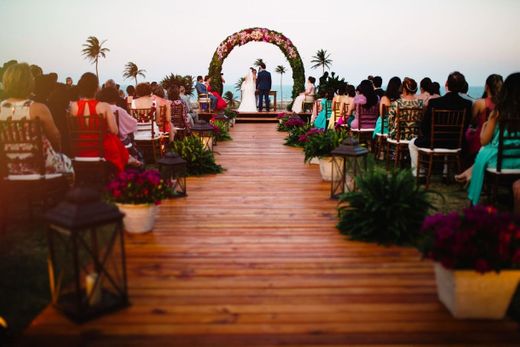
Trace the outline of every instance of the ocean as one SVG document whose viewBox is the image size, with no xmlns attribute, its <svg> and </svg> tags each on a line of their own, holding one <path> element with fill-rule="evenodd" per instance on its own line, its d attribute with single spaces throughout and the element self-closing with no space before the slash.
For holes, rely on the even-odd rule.
<svg viewBox="0 0 520 347">
<path fill-rule="evenodd" d="M 476 99 L 481 98 L 484 91 L 484 86 L 470 86 L 468 93 L 472 98 Z M 283 101 L 290 101 L 292 96 L 292 90 L 293 84 L 287 84 L 282 86 L 283 96 Z M 224 92 L 231 91 L 234 95 L 234 99 L 240 99 L 240 91 L 235 91 L 234 85 L 230 84 L 224 84 Z M 277 97 L 280 101 L 280 85 L 273 84 L 272 90 L 277 91 Z M 444 96 L 445 92 L 444 87 L 441 88 L 441 92 Z"/>
</svg>

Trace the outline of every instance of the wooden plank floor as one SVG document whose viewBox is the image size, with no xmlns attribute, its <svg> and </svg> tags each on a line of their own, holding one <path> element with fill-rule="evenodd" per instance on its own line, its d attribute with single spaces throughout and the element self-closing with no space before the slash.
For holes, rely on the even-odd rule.
<svg viewBox="0 0 520 347">
<path fill-rule="evenodd" d="M 348 241 L 336 231 L 336 202 L 329 200 L 329 185 L 321 181 L 318 166 L 304 165 L 301 150 L 282 146 L 284 133 L 276 133 L 274 124 L 238 124 L 232 131 L 233 141 L 216 145 L 218 161 L 227 169 L 225 174 L 188 179 L 188 198 L 163 203 L 155 230 L 147 235 L 127 236 L 127 259 L 132 307 L 79 326 L 71 323 L 49 307 L 36 318 L 23 337 L 27 345 L 78 346 L 274 346 L 402 346 L 406 345 L 453 346 L 518 346 L 520 342 L 519 326 L 511 321 L 473 321 L 455 320 L 437 300 L 431 263 L 420 261 L 420 255 L 413 249 L 390 247 Z"/>
</svg>

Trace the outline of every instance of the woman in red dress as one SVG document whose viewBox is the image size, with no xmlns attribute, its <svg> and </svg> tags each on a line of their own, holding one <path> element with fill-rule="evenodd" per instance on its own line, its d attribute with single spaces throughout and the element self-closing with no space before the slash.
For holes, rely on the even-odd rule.
<svg viewBox="0 0 520 347">
<path fill-rule="evenodd" d="M 211 81 L 211 77 L 207 76 L 205 76 L 204 81 L 208 91 L 209 92 L 214 95 L 217 99 L 217 101 L 215 109 L 216 111 L 223 110 L 227 107 L 227 103 L 221 96 L 218 92 L 212 90 L 210 85 Z"/>
<path fill-rule="evenodd" d="M 84 73 L 79 81 L 77 86 L 80 100 L 71 102 L 70 107 L 70 114 L 78 117 L 91 116 L 90 121 L 88 126 L 93 129 L 99 126 L 100 122 L 106 122 L 107 126 L 107 132 L 103 140 L 104 154 L 105 159 L 114 165 L 118 171 L 123 171 L 129 160 L 129 153 L 122 143 L 118 136 L 118 126 L 114 115 L 109 104 L 96 100 L 95 95 L 99 87 L 97 76 L 92 73 Z M 101 155 L 95 151 L 85 150 L 78 153 L 80 157 L 95 157 Z M 91 142 L 93 139 L 85 139 L 85 142 Z M 98 121 L 95 121 L 98 117 Z"/>
</svg>

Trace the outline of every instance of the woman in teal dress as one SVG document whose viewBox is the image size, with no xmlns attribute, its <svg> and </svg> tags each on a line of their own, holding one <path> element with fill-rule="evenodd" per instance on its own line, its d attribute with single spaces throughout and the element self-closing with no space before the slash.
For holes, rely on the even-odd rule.
<svg viewBox="0 0 520 347">
<path fill-rule="evenodd" d="M 375 128 L 373 134 L 373 138 L 375 138 L 377 134 L 388 134 L 388 113 L 391 103 L 395 101 L 400 98 L 401 80 L 399 77 L 392 77 L 389 81 L 385 93 L 380 101 L 379 108 L 379 116 L 376 122 Z M 384 129 L 381 129 L 383 124 L 384 122 Z M 383 117 L 386 120 L 383 122 Z"/>
<path fill-rule="evenodd" d="M 457 181 L 471 180 L 468 191 L 468 197 L 473 205 L 478 204 L 483 185 L 485 172 L 487 168 L 495 168 L 497 163 L 499 128 L 498 123 L 502 120 L 516 119 L 520 118 L 520 78 L 520 73 L 514 73 L 508 77 L 504 83 L 499 95 L 499 101 L 494 111 L 490 115 L 488 120 L 483 126 L 481 134 L 481 142 L 483 146 L 478 153 L 473 166 L 461 174 L 456 176 Z M 510 158 L 505 158 L 502 164 L 503 169 L 520 169 L 520 159 Z M 505 131 L 509 133 L 520 131 L 520 122 L 513 122 Z M 520 140 L 510 140 L 504 142 L 504 145 L 520 146 Z"/>
<path fill-rule="evenodd" d="M 327 129 L 327 122 L 330 118 L 332 113 L 332 100 L 335 92 L 329 91 L 325 91 L 325 97 L 322 98 L 320 104 L 320 110 L 314 122 L 314 127 L 321 129 Z"/>
</svg>

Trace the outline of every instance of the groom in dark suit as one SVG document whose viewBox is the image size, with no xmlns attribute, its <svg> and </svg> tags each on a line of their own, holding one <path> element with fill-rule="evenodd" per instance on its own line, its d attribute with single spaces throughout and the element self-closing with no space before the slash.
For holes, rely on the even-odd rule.
<svg viewBox="0 0 520 347">
<path fill-rule="evenodd" d="M 269 93 L 271 89 L 272 83 L 271 78 L 271 74 L 266 70 L 266 66 L 263 62 L 261 65 L 261 70 L 258 74 L 257 78 L 256 85 L 258 91 L 259 101 L 259 112 L 262 112 L 263 108 L 263 102 L 265 98 L 266 110 L 269 111 L 270 106 Z"/>
</svg>

